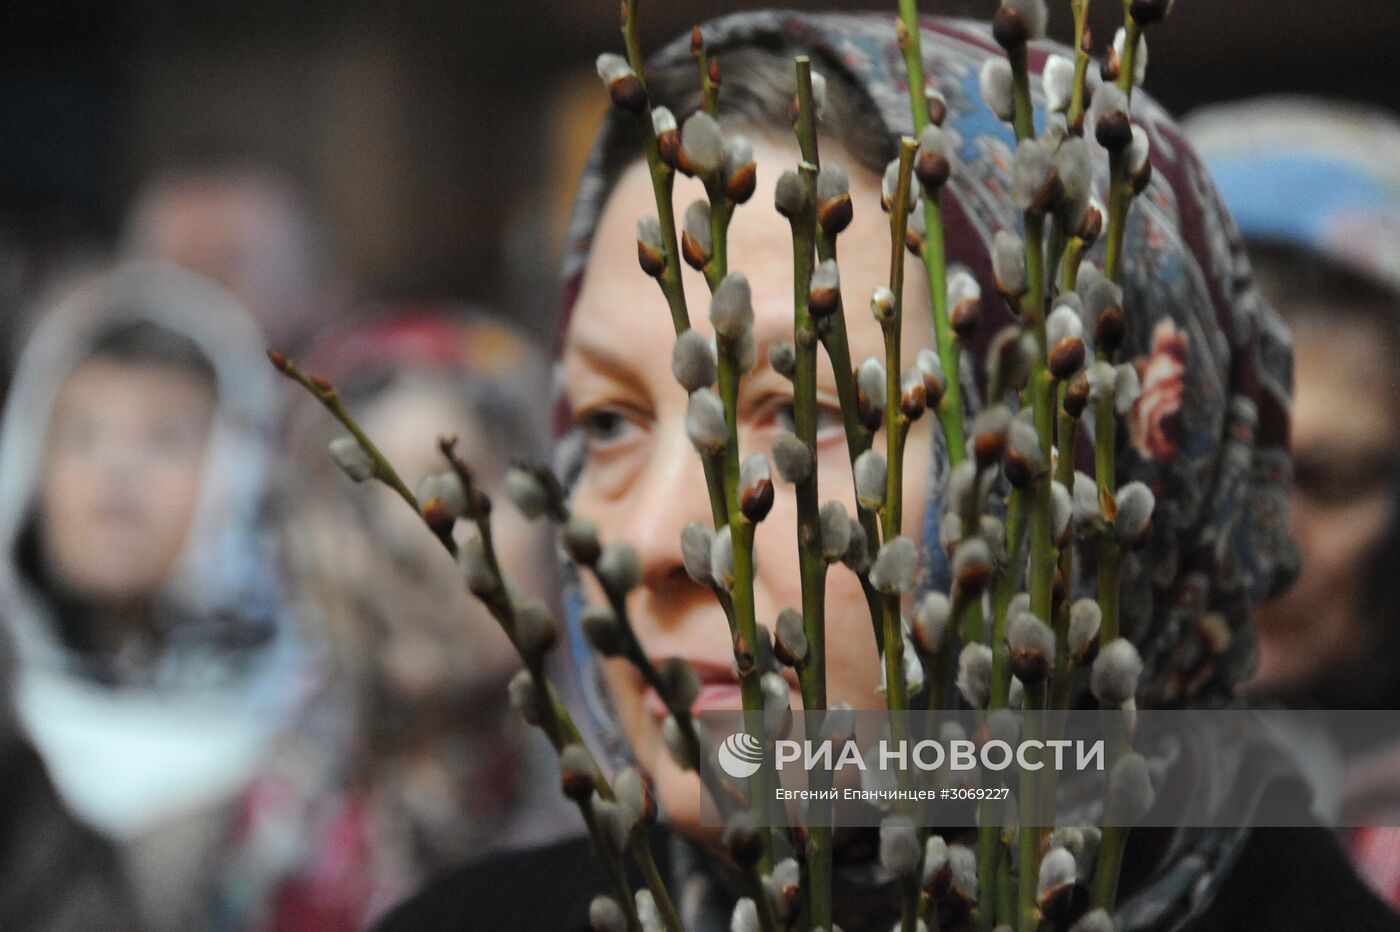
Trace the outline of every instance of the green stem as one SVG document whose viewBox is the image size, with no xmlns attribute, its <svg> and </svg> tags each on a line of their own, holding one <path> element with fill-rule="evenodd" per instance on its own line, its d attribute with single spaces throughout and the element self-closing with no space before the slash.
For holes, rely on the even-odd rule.
<svg viewBox="0 0 1400 932">
<path fill-rule="evenodd" d="M 1014 104 L 1013 123 L 1014 134 L 1018 143 L 1030 140 L 1035 136 L 1033 103 L 1029 88 L 1029 70 L 1026 47 L 1008 51 L 1008 56 L 1013 72 L 1013 100 Z"/>
<path fill-rule="evenodd" d="M 1105 826 L 1102 830 L 1102 838 L 1097 858 L 1091 893 L 1091 908 L 1103 908 L 1111 912 L 1114 908 L 1128 832 L 1129 828 L 1121 826 Z"/>
<path fill-rule="evenodd" d="M 1028 289 L 1022 305 L 1022 319 L 1034 333 L 1039 350 L 1034 356 L 1027 390 L 1043 462 L 1049 466 L 1053 431 L 1053 404 L 1054 382 L 1047 368 L 1046 316 L 1047 306 L 1044 215 L 1028 210 L 1024 216 L 1025 254 Z M 1030 610 L 1037 618 L 1051 620 L 1053 572 L 1055 565 L 1050 486 L 1051 478 L 1048 468 L 1033 482 L 1030 506 L 1030 542 L 1029 577 Z M 1040 781 L 1037 773 L 1026 771 L 1021 778 L 1021 824 L 1019 838 L 1018 929 L 1035 930 L 1039 918 L 1036 899 L 1040 854 L 1040 831 L 1035 822 L 1040 800 Z M 1034 136 L 1034 118 L 1025 46 L 1008 52 L 1013 71 L 1014 129 L 1019 144 Z M 1025 684 L 1025 739 L 1036 738 L 1040 729 L 1035 713 L 1044 709 L 1046 683 Z"/>
<path fill-rule="evenodd" d="M 1086 86 L 1087 75 L 1090 63 L 1090 56 L 1084 42 L 1086 31 L 1090 0 L 1071 0 L 1074 24 L 1075 75 L 1070 105 L 1067 114 L 1067 122 L 1073 132 L 1082 136 L 1085 110 Z"/>
<path fill-rule="evenodd" d="M 1111 183 L 1108 208 L 1107 237 L 1104 266 L 1104 276 L 1115 282 L 1120 282 L 1122 273 L 1122 259 L 1127 213 L 1131 198 L 1130 182 L 1127 178 L 1127 158 L 1124 152 L 1110 152 L 1110 167 Z"/>
<path fill-rule="evenodd" d="M 994 818 L 994 813 L 999 816 L 1001 806 L 993 807 L 992 812 L 982 812 L 989 808 L 984 800 L 979 811 L 980 825 L 978 829 L 977 856 L 977 874 L 979 894 L 982 904 L 975 918 L 975 925 L 979 932 L 985 932 L 993 928 L 993 923 L 997 917 L 992 892 L 995 888 L 997 867 L 1000 860 L 1001 848 L 1000 842 L 1001 828 L 1000 822 Z"/>
<path fill-rule="evenodd" d="M 817 165 L 804 160 L 798 171 L 807 193 L 805 210 L 792 223 L 794 282 L 794 344 L 796 355 L 794 378 L 794 431 L 815 460 L 817 449 L 817 333 L 809 308 L 815 233 L 815 198 Z M 826 564 L 821 552 L 818 470 L 813 467 L 808 478 L 796 485 L 798 518 L 797 527 L 804 626 L 808 641 L 808 654 L 801 679 L 805 709 L 826 709 L 826 671 L 824 605 Z M 815 135 L 810 63 L 805 57 L 796 60 L 799 110 L 799 136 Z"/>
<path fill-rule="evenodd" d="M 1124 49 L 1120 63 L 1120 72 L 1116 82 L 1119 87 L 1130 100 L 1134 89 L 1134 75 L 1136 68 L 1137 47 L 1141 36 L 1142 28 L 1133 18 L 1128 11 L 1129 3 L 1125 0 L 1124 4 L 1125 18 L 1125 34 Z"/>
<path fill-rule="evenodd" d="M 703 180 L 711 208 L 710 213 L 713 249 L 711 257 L 704 270 L 707 283 L 712 293 L 728 273 L 727 248 L 727 232 L 734 208 L 733 204 L 728 201 L 723 184 L 722 172 L 718 171 Z"/>
<path fill-rule="evenodd" d="M 1098 599 L 1102 612 L 1100 642 L 1105 645 L 1119 636 L 1119 581 L 1120 559 L 1119 549 L 1110 531 L 1106 530 L 1098 534 L 1097 547 Z M 1115 472 L 1115 437 L 1116 419 L 1114 394 L 1110 394 L 1096 402 L 1094 407 L 1096 436 L 1095 443 L 1096 484 L 1100 505 L 1111 499 L 1114 492 Z"/>
<path fill-rule="evenodd" d="M 1012 867 L 1010 853 L 1010 838 L 1004 835 L 1002 841 L 1002 851 L 997 869 L 996 878 L 995 900 L 997 917 L 1007 920 L 1015 919 L 1016 911 L 1016 877 Z"/>
<path fill-rule="evenodd" d="M 642 875 L 644 883 L 651 893 L 659 914 L 667 932 L 684 932 L 684 925 L 667 889 L 644 836 L 639 834 L 630 845 L 629 850 Z"/>
<path fill-rule="evenodd" d="M 952 330 L 948 312 L 945 238 L 938 193 L 926 191 L 923 199 L 926 231 L 921 251 L 930 293 L 937 351 L 945 376 L 945 393 L 936 411 L 946 441 L 951 467 L 960 464 L 966 457 L 958 341 Z M 905 64 L 908 78 L 907 82 L 915 135 L 930 125 L 916 0 L 900 0 L 897 39 Z"/>
<path fill-rule="evenodd" d="M 1112 185 L 1110 196 L 1107 248 L 1104 275 L 1119 285 L 1122 279 L 1122 257 L 1128 211 L 1133 196 L 1127 177 L 1128 168 L 1125 152 L 1110 152 Z M 1097 546 L 1099 601 L 1102 612 L 1100 639 L 1105 645 L 1120 636 L 1119 602 L 1121 582 L 1121 553 L 1109 530 L 1100 534 Z M 1104 826 L 1091 895 L 1092 906 L 1112 910 L 1116 900 L 1125 846 L 1129 830 L 1127 826 Z M 1116 486 L 1116 419 L 1113 392 L 1095 404 L 1096 483 L 1101 505 L 1113 494 Z M 1125 20 L 1125 39 L 1118 84 L 1130 101 L 1133 90 L 1136 54 L 1142 27 L 1130 16 L 1128 0 L 1124 0 Z M 1109 761 L 1109 771 L 1127 749 L 1126 742 L 1115 742 Z"/>
<path fill-rule="evenodd" d="M 739 379 L 739 347 L 729 340 L 722 338 L 718 340 L 719 385 L 729 433 L 723 460 L 723 483 L 728 507 L 734 557 L 734 581 L 732 595 L 737 630 L 747 644 L 755 646 L 758 642 L 754 595 L 753 525 L 743 516 L 739 501 L 739 475 L 740 465 L 737 426 L 737 403 Z M 763 839 L 765 869 L 771 869 L 771 832 L 767 824 L 767 768 L 761 768 L 750 780 L 750 807 Z M 763 701 L 759 668 L 754 665 L 738 670 L 744 710 L 751 713 L 762 711 Z M 745 715 L 746 725 L 753 737 L 766 747 L 768 743 L 759 715 Z"/>
<path fill-rule="evenodd" d="M 1014 489 L 1009 497 L 1006 527 L 1007 549 L 1007 564 L 996 580 L 993 592 L 993 635 L 992 639 L 993 659 L 989 708 L 993 710 L 1007 708 L 1011 676 L 1005 630 L 1009 606 L 1020 580 L 1018 578 L 1027 531 L 1026 512 L 1026 492 Z"/>
<path fill-rule="evenodd" d="M 1073 668 L 1069 654 L 1068 635 L 1069 611 L 1073 598 L 1074 564 L 1074 545 L 1068 542 L 1060 551 L 1060 571 L 1065 587 L 1066 595 L 1055 613 L 1054 627 L 1056 642 L 1055 661 L 1051 684 L 1050 706 L 1053 710 L 1067 708 Z M 1073 490 L 1074 454 L 1077 439 L 1078 421 L 1064 410 L 1063 403 L 1068 386 L 1061 385 L 1057 405 L 1058 417 L 1057 438 L 1058 462 L 1055 479 L 1068 489 Z"/>
<path fill-rule="evenodd" d="M 919 921 L 919 915 L 918 911 L 920 891 L 916 878 L 907 878 L 900 883 L 902 900 L 901 919 L 901 932 L 917 932 Z"/>
<path fill-rule="evenodd" d="M 702 41 L 697 45 L 693 45 L 692 54 L 696 64 L 701 88 L 701 107 L 703 111 L 713 117 L 718 115 L 717 102 L 719 87 L 718 83 L 712 81 L 709 69 L 709 59 Z"/>
<path fill-rule="evenodd" d="M 1061 294 L 1076 291 L 1079 269 L 1086 246 L 1084 240 L 1076 236 L 1069 238 L 1061 261 L 1060 288 Z"/>
<path fill-rule="evenodd" d="M 1041 835 L 1038 816 L 1041 806 L 1039 773 L 1027 770 L 1021 773 L 1021 789 L 1020 826 L 1018 838 L 1018 930 L 1033 930 L 1037 928 L 1039 913 L 1037 902 L 1037 889 L 1041 851 Z M 1045 685 L 1044 681 L 1034 684 L 1027 684 L 1025 690 L 1025 714 L 1023 718 L 1023 741 L 1037 740 L 1040 736 L 1041 724 L 1040 719 L 1044 709 Z"/>
<path fill-rule="evenodd" d="M 899 409 L 899 371 L 905 243 L 913 161 L 918 142 L 905 136 L 901 143 L 897 182 L 890 210 L 891 257 L 889 282 L 893 297 L 890 319 L 881 323 L 884 339 L 886 379 L 885 429 L 886 437 L 886 496 L 881 511 L 882 541 L 887 544 L 900 534 L 901 525 L 904 440 L 907 432 L 907 423 Z M 887 706 L 891 712 L 908 711 L 909 697 L 904 667 L 904 644 L 900 595 L 882 595 Z M 891 718 L 892 735 L 897 742 L 904 731 L 902 717 L 894 714 Z M 902 780 L 909 776 L 901 772 Z"/>
<path fill-rule="evenodd" d="M 644 139 L 643 146 L 663 240 L 664 266 L 657 280 L 667 302 L 676 335 L 680 335 L 691 327 L 682 279 L 681 261 L 673 197 L 675 170 L 662 161 L 650 110 L 649 107 L 636 118 Z M 622 7 L 622 33 L 629 64 L 645 88 L 644 67 L 636 16 L 637 0 L 624 0 Z M 707 460 L 703 466 L 711 505 L 712 518 L 717 529 L 722 527 L 728 522 L 728 512 L 724 502 L 719 474 Z"/>
<path fill-rule="evenodd" d="M 815 220 L 815 177 L 819 164 L 810 58 L 800 55 L 796 60 L 798 115 L 796 131 L 804 162 L 799 169 L 807 191 L 808 208 L 793 226 L 794 274 L 794 345 L 796 353 L 794 380 L 794 418 L 796 433 L 815 458 L 817 425 L 816 379 L 818 327 L 810 316 L 809 302 L 814 243 L 821 235 Z M 804 626 L 808 642 L 808 654 L 799 672 L 805 710 L 826 709 L 825 592 L 826 564 L 821 552 L 818 471 L 814 468 L 809 478 L 797 486 L 798 533 Z M 833 921 L 833 838 L 827 802 L 819 800 L 810 805 L 820 810 L 809 822 L 806 843 L 808 923 L 814 927 L 829 928 Z M 819 767 L 811 775 L 813 787 L 819 791 L 828 788 L 831 774 Z M 855 423 L 855 400 L 853 383 L 849 409 L 843 401 L 843 414 Z M 842 349 L 845 345 L 844 317 L 838 318 Z M 834 240 L 828 245 L 834 259 Z"/>
</svg>

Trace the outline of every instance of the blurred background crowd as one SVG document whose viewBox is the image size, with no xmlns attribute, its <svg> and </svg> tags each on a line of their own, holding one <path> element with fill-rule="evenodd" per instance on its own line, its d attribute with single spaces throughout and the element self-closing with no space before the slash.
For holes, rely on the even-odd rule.
<svg viewBox="0 0 1400 932">
<path fill-rule="evenodd" d="M 490 3 L 80 3 L 60 0 L 0 12 L 0 619 L 4 726 L 0 749 L 0 929 L 350 930 L 367 926 L 438 870 L 501 846 L 534 845 L 580 829 L 556 791 L 551 753 L 506 710 L 504 684 L 515 668 L 507 640 L 462 589 L 454 566 L 389 491 L 353 488 L 324 454 L 333 429 L 316 405 L 277 380 L 262 352 L 276 345 L 331 381 L 410 482 L 438 468 L 433 438 L 451 432 L 492 491 L 513 456 L 547 456 L 556 271 L 571 190 L 606 102 L 591 71 L 595 53 L 617 46 L 615 3 L 579 0 Z M 1394 0 L 1352 0 L 1345 12 L 1304 3 L 1183 1 L 1153 37 L 1150 91 L 1187 122 L 1249 244 L 1261 287 L 1295 330 L 1296 352 L 1294 528 L 1306 560 L 1298 585 L 1264 612 L 1253 699 L 1338 708 L 1400 708 L 1400 375 L 1400 122 L 1400 84 L 1379 62 L 1400 25 Z M 509 574 L 540 594 L 554 587 L 554 555 L 546 534 L 501 508 L 496 531 Z M 1400 904 L 1400 831 L 1376 827 L 1347 837 L 1357 868 L 1387 900 Z M 1400 798 L 1400 751 L 1357 754 L 1347 804 L 1393 813 Z M 650 1 L 643 35 L 651 47 L 692 24 L 694 5 Z M 986 18 L 996 4 L 950 0 L 927 11 Z M 1098 4 L 1098 34 L 1109 38 L 1119 4 Z M 1068 3 L 1053 4 L 1052 35 L 1068 33 Z M 746 6 L 721 0 L 704 17 Z"/>
</svg>

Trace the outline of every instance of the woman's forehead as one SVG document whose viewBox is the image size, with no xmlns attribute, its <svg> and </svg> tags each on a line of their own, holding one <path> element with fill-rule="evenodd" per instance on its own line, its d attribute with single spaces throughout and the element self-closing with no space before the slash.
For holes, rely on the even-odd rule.
<svg viewBox="0 0 1400 932">
<path fill-rule="evenodd" d="M 622 171 L 606 202 L 594 235 L 585 275 L 566 339 L 566 349 L 602 348 L 610 342 L 627 354 L 655 339 L 654 328 L 671 333 L 670 315 L 659 287 L 638 268 L 635 243 L 636 219 L 656 213 L 653 188 L 645 163 L 637 160 Z M 776 339 L 791 339 L 793 296 L 791 227 L 772 205 L 772 190 L 782 172 L 795 168 L 800 156 L 795 142 L 760 136 L 753 141 L 759 172 L 758 190 L 751 201 L 736 210 L 729 229 L 730 270 L 743 272 L 750 281 L 754 297 L 756 337 L 760 345 Z M 855 169 L 850 180 L 857 215 L 840 240 L 843 290 L 848 303 L 847 322 L 853 342 L 865 353 L 879 354 L 881 340 L 879 329 L 864 310 L 872 291 L 887 280 L 890 257 L 889 219 L 879 206 L 878 178 L 866 170 Z M 691 321 L 697 330 L 708 333 L 708 290 L 700 273 L 686 266 L 682 271 Z M 704 198 L 703 185 L 696 179 L 677 176 L 673 197 L 678 221 L 691 201 Z M 916 262 L 906 268 L 910 294 L 918 296 L 924 285 Z M 828 144 L 823 153 L 827 159 L 840 159 L 842 148 Z M 629 331 L 620 334 L 615 326 L 623 314 L 629 322 Z"/>
</svg>

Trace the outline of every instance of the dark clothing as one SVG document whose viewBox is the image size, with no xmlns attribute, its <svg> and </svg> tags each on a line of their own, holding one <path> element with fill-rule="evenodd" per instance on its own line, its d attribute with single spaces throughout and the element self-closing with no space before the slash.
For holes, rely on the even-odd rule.
<svg viewBox="0 0 1400 932">
<path fill-rule="evenodd" d="M 1400 931 L 1400 917 L 1373 895 L 1355 875 L 1334 835 L 1321 827 L 1255 830 L 1219 895 L 1203 919 L 1191 927 L 1194 932 L 1311 932 L 1342 928 L 1367 932 Z M 510 932 L 586 932 L 589 902 L 608 887 L 586 837 L 541 849 L 508 854 L 443 874 L 379 924 L 377 932 L 465 932 L 471 930 Z M 658 834 L 652 848 L 665 877 L 668 848 L 666 836 Z"/>
<path fill-rule="evenodd" d="M 138 927 L 114 854 L 106 842 L 76 822 L 64 809 L 51 784 L 38 754 L 25 742 L 13 736 L 0 744 L 0 855 L 0 929 L 33 932 L 128 932 Z"/>
</svg>

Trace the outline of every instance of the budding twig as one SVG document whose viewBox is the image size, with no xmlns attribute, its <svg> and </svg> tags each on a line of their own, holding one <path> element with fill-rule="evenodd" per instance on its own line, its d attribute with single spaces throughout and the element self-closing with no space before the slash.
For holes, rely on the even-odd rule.
<svg viewBox="0 0 1400 932">
<path fill-rule="evenodd" d="M 794 424 L 796 437 L 816 458 L 817 414 L 816 384 L 818 328 L 810 306 L 813 287 L 813 259 L 817 229 L 817 164 L 805 158 L 808 151 L 816 159 L 816 109 L 813 97 L 810 60 L 804 56 L 796 60 L 797 94 L 796 130 L 805 157 L 799 168 L 799 179 L 806 193 L 801 211 L 790 217 L 793 247 L 794 287 Z M 798 549 L 799 553 L 803 626 L 807 647 L 806 657 L 798 669 L 805 710 L 813 711 L 827 708 L 825 632 L 825 581 L 827 564 L 822 552 L 823 529 L 819 505 L 818 472 L 814 467 L 806 478 L 796 484 Z M 807 834 L 806 855 L 808 867 L 807 895 L 810 920 L 814 927 L 828 927 L 832 921 L 832 830 L 825 824 L 811 824 Z M 813 774 L 813 785 L 824 789 L 829 777 L 824 770 Z M 840 305 L 839 275 L 833 303 Z M 827 309 L 827 318 L 841 312 L 835 307 Z M 824 823 L 830 820 L 821 817 L 812 823 Z"/>
<path fill-rule="evenodd" d="M 849 180 L 844 170 L 834 163 L 824 167 L 820 164 L 817 131 L 817 113 L 810 57 L 798 56 L 795 60 L 797 77 L 796 116 L 794 127 L 803 161 L 818 168 L 815 196 L 816 224 L 814 230 L 817 258 L 820 263 L 837 264 L 837 238 L 849 223 L 852 213 Z M 834 305 L 827 314 L 814 320 L 815 332 L 825 348 L 833 367 L 849 457 L 852 468 L 860 455 L 871 447 L 872 435 L 859 421 L 857 391 L 849 348 L 842 295 L 837 287 Z M 883 632 L 879 623 L 880 611 L 878 595 L 864 575 L 858 574 L 867 603 L 878 646 L 883 647 Z M 877 518 L 870 510 L 858 506 L 857 516 L 869 542 L 879 543 Z"/>
<path fill-rule="evenodd" d="M 517 633 L 517 610 L 496 557 L 490 519 L 491 501 L 475 487 L 471 471 L 455 453 L 456 438 L 440 438 L 439 447 L 460 486 L 462 516 L 477 526 L 482 564 L 473 574 L 485 583 L 472 592 L 483 602 L 520 652 L 526 668 L 520 697 L 527 715 L 537 723 L 560 755 L 568 747 L 582 747 L 580 733 L 543 668 L 544 651 L 527 648 Z M 308 376 L 282 353 L 270 352 L 269 357 L 279 372 L 306 388 L 361 446 L 374 464 L 374 476 L 391 488 L 409 505 L 449 553 L 456 557 L 458 549 L 448 527 L 447 534 L 438 529 L 391 463 L 384 457 L 343 404 L 333 386 L 321 378 Z M 623 849 L 631 853 L 645 875 L 656 880 L 655 886 L 649 886 L 669 932 L 682 932 L 681 922 L 666 888 L 661 882 L 644 835 L 634 829 L 623 846 L 612 845 L 596 818 L 591 795 L 576 800 L 599 855 L 615 887 L 630 928 L 641 932 L 620 860 Z M 585 749 L 597 794 L 603 801 L 612 802 L 613 791 Z"/>
<path fill-rule="evenodd" d="M 633 112 L 644 139 L 644 151 L 657 210 L 658 243 L 648 243 L 644 251 L 639 238 L 639 252 L 644 254 L 644 268 L 655 277 L 667 301 L 675 332 L 678 337 L 691 327 L 681 276 L 680 250 L 673 197 L 675 168 L 664 159 L 658 135 L 657 116 L 664 112 L 671 148 L 680 148 L 674 116 L 664 109 L 650 110 L 648 104 Z M 647 97 L 636 11 L 638 0 L 623 0 L 621 8 L 621 27 L 628 64 L 644 102 Z M 718 528 L 728 521 L 719 471 L 715 464 L 706 458 L 703 465 L 713 518 Z M 655 268 L 659 257 L 660 269 Z"/>
<path fill-rule="evenodd" d="M 1049 464 L 1053 421 L 1053 381 L 1047 366 L 1044 212 L 1032 203 L 1023 215 L 1027 291 L 1022 302 L 1022 318 L 1036 335 L 1037 351 L 1034 355 L 1027 389 L 1043 461 Z M 1034 480 L 1029 504 L 1030 546 L 1029 584 L 1030 610 L 1039 619 L 1051 618 L 1053 572 L 1055 564 L 1049 471 Z M 1024 809 L 1019 844 L 1019 885 L 1018 908 L 1021 928 L 1032 929 L 1036 921 L 1036 884 L 1040 859 L 1039 830 L 1029 821 L 1039 799 L 1039 779 L 1028 771 L 1021 780 L 1021 797 Z M 1025 35 L 1001 36 L 1013 72 L 1013 125 L 1019 148 L 1034 145 L 1033 103 L 1030 93 L 1026 41 Z M 1026 684 L 1024 704 L 1028 712 L 1044 707 L 1045 683 Z M 1005 4 L 998 15 L 1012 13 Z M 1032 729 L 1029 717 L 1026 723 L 1028 738 Z"/>
<path fill-rule="evenodd" d="M 902 393 L 901 370 L 902 303 L 907 229 L 913 191 L 913 165 L 919 142 L 907 136 L 901 140 L 896 182 L 890 204 L 891 251 L 888 307 L 879 298 L 872 304 L 883 333 L 885 354 L 885 388 L 884 425 L 886 437 L 886 488 L 880 513 L 882 538 L 881 559 L 886 559 L 901 542 L 903 487 L 903 461 L 910 420 L 899 404 Z M 905 646 L 900 587 L 876 586 L 882 592 L 885 702 L 891 713 L 891 734 L 896 743 L 904 739 L 908 727 L 901 713 L 910 710 L 909 684 L 906 675 Z M 918 921 L 919 892 L 916 869 L 902 883 L 902 930 L 915 932 Z M 901 781 L 908 784 L 908 775 L 901 770 Z M 915 859 L 922 855 L 915 844 Z"/>
<path fill-rule="evenodd" d="M 953 331 L 949 316 L 945 246 L 939 190 L 925 189 L 923 199 L 925 234 L 920 252 L 928 279 L 937 351 L 946 379 L 945 393 L 936 411 L 946 441 L 951 465 L 957 466 L 966 457 L 960 378 L 959 343 Z M 896 34 L 905 63 L 915 134 L 921 134 L 932 122 L 922 61 L 921 41 L 916 0 L 900 0 Z"/>
<path fill-rule="evenodd" d="M 1074 25 L 1075 72 L 1070 105 L 1067 112 L 1067 122 L 1072 132 L 1082 135 L 1085 107 L 1085 93 L 1087 74 L 1090 62 L 1089 46 L 1090 36 L 1087 24 L 1090 0 L 1071 0 Z"/>
</svg>

